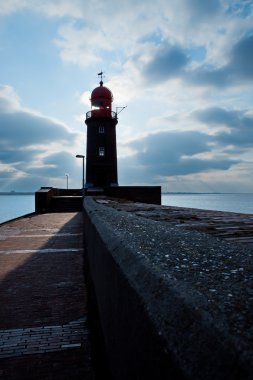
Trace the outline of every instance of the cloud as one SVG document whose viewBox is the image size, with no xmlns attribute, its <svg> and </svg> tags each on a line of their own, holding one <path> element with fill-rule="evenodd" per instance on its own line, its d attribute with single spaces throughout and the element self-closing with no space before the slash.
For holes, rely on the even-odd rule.
<svg viewBox="0 0 253 380">
<path fill-rule="evenodd" d="M 208 61 L 208 54 L 202 54 L 206 50 L 200 45 L 187 45 L 183 46 L 176 44 L 163 44 L 158 48 L 154 45 L 150 53 L 152 56 L 148 62 L 144 63 L 140 60 L 138 65 L 141 73 L 150 81 L 159 83 L 159 82 L 177 78 L 181 78 L 183 82 L 196 86 L 203 86 L 220 88 L 224 88 L 238 85 L 239 83 L 243 83 L 247 84 L 253 80 L 253 35 L 247 35 L 240 38 L 237 42 L 232 45 L 227 53 L 226 60 L 226 64 L 221 65 L 219 61 Z M 194 60 L 199 61 L 199 65 L 194 64 Z M 201 62 L 201 60 L 206 59 L 206 62 Z"/>
<path fill-rule="evenodd" d="M 35 112 L 22 107 L 14 90 L 9 86 L 0 86 L 0 129 L 1 133 L 0 148 L 0 171 L 2 166 L 7 173 L 6 178 L 12 179 L 18 185 L 26 179 L 26 183 L 36 183 L 34 177 L 43 176 L 45 181 L 50 181 L 53 176 L 64 175 L 63 171 L 69 170 L 76 173 L 76 169 L 74 155 L 69 152 L 69 146 L 76 146 L 79 134 L 71 131 L 68 127 L 56 120 L 36 114 Z M 5 186 L 5 180 L 2 172 L 0 185 Z"/>
<path fill-rule="evenodd" d="M 58 31 L 58 37 L 54 41 L 56 45 L 60 50 L 60 54 L 63 61 L 69 62 L 81 66 L 87 66 L 101 62 L 101 52 L 109 51 L 113 50 L 109 40 L 106 39 L 104 34 L 102 30 L 97 30 L 96 26 L 91 27 L 84 26 L 78 27 L 72 23 L 67 23 L 60 27 Z"/>
<path fill-rule="evenodd" d="M 29 10 L 33 10 L 33 11 L 42 13 L 50 17 L 60 17 L 69 16 L 79 18 L 82 13 L 80 12 L 81 4 L 80 0 L 73 0 L 70 2 L 67 0 L 57 0 L 53 1 L 49 0 L 6 0 L 0 2 L 0 14 L 8 14 L 20 11 Z"/>
<path fill-rule="evenodd" d="M 207 17 L 209 19 L 212 17 L 216 15 L 222 10 L 220 1 L 218 0 L 207 1 L 197 0 L 185 0 L 185 5 L 188 10 L 188 12 L 190 12 L 192 20 L 193 19 L 197 19 L 198 22 L 204 19 L 204 21 Z"/>
<path fill-rule="evenodd" d="M 170 160 L 177 160 L 180 156 L 184 155 L 188 155 L 190 156 L 198 153 L 202 153 L 211 150 L 208 146 L 208 135 L 197 132 L 192 131 L 188 132 L 162 132 L 155 134 L 151 134 L 142 139 L 135 141 L 130 144 L 131 147 L 139 152 L 139 159 L 143 162 L 150 163 L 154 162 L 154 157 L 158 158 L 161 162 L 167 157 L 169 156 Z"/>
<path fill-rule="evenodd" d="M 10 113 L 14 111 L 16 111 L 20 108 L 20 104 L 19 99 L 17 95 L 11 86 L 5 85 L 0 85 L 0 112 L 3 113 Z"/>
<path fill-rule="evenodd" d="M 200 86 L 223 87 L 225 87 L 234 83 L 234 79 L 230 70 L 229 67 L 225 67 L 217 69 L 215 67 L 207 65 L 198 68 L 193 71 L 186 73 L 184 73 L 184 77 L 185 81 L 191 84 Z"/>
<path fill-rule="evenodd" d="M 184 74 L 184 78 L 189 82 L 196 85 L 219 87 L 227 87 L 236 85 L 242 81 L 246 83 L 253 80 L 253 35 L 249 35 L 242 38 L 232 47 L 228 58 L 229 62 L 225 65 L 221 67 L 216 67 L 206 64 Z"/>
<path fill-rule="evenodd" d="M 76 160 L 75 156 L 67 152 L 59 152 L 49 155 L 43 159 L 43 164 L 45 169 L 47 167 L 46 172 L 53 176 L 58 176 L 65 175 L 65 173 L 71 173 L 71 176 L 78 174 L 79 176 L 79 169 L 76 165 Z M 39 169 L 43 171 L 43 167 Z"/>
<path fill-rule="evenodd" d="M 13 148 L 16 148 L 33 145 L 50 144 L 57 141 L 57 143 L 66 144 L 73 142 L 76 137 L 76 135 L 68 130 L 64 125 L 49 118 L 44 117 L 25 111 L 18 111 L 11 113 L 2 113 L 0 116 L 0 122 L 2 126 L 1 131 L 1 146 L 9 146 Z"/>
<path fill-rule="evenodd" d="M 219 185 L 221 189 L 222 177 L 224 180 L 224 189 L 229 189 L 226 179 L 238 183 L 237 178 L 240 172 L 239 168 L 245 167 L 247 160 L 243 159 L 242 153 L 248 157 L 249 163 L 252 159 L 253 133 L 253 116 L 247 111 L 226 109 L 221 107 L 209 107 L 195 111 L 188 115 L 189 123 L 195 124 L 195 129 L 203 130 L 203 123 L 206 127 L 206 133 L 202 133 L 196 130 L 186 131 L 166 131 L 150 134 L 144 137 L 129 143 L 128 146 L 134 153 L 119 160 L 120 174 L 120 179 L 124 184 L 130 181 L 134 184 L 148 183 L 159 184 L 163 184 L 166 189 L 169 177 L 179 177 L 187 182 L 187 177 L 190 183 L 196 178 L 199 187 L 202 176 L 203 183 L 210 183 L 208 175 L 219 178 Z M 166 122 L 169 123 L 169 117 Z M 245 180 L 248 184 L 244 173 Z M 191 190 L 196 191 L 196 188 Z"/>
<path fill-rule="evenodd" d="M 253 78 L 253 33 L 252 35 L 246 36 L 241 39 L 237 43 L 233 48 L 231 54 L 231 60 L 229 66 L 231 71 L 232 71 L 240 77 L 246 79 L 252 80 Z"/>
<path fill-rule="evenodd" d="M 23 146 L 19 147 L 15 146 L 12 142 L 11 138 L 9 138 L 9 142 L 6 144 L 1 142 L 0 145 L 1 149 L 0 156 L 0 162 L 10 164 L 14 163 L 16 168 L 18 167 L 22 167 L 25 163 L 30 162 L 31 162 L 36 158 L 38 154 L 43 152 L 42 148 L 41 150 L 33 149 L 28 149 L 27 147 Z"/>
<path fill-rule="evenodd" d="M 203 123 L 210 125 L 225 125 L 230 127 L 234 127 L 238 125 L 240 112 L 239 113 L 235 111 L 228 110 L 218 107 L 208 107 L 208 108 L 201 110 L 200 110 L 193 112 L 193 117 Z"/>
<path fill-rule="evenodd" d="M 125 178 L 124 182 L 159 183 L 172 176 L 206 178 L 215 172 L 219 178 L 232 172 L 237 176 L 239 171 L 235 171 L 236 162 L 245 160 L 252 161 L 252 116 L 244 110 L 252 106 L 251 92 L 253 71 L 252 1 L 200 0 L 163 0 L 139 2 L 132 0 L 85 1 L 79 0 L 7 0 L 0 3 L 0 14 L 3 19 L 1 48 L 6 59 L 1 65 L 3 79 L 18 86 L 21 99 L 25 98 L 27 104 L 55 115 L 55 119 L 23 107 L 19 98 L 11 86 L 0 87 L 0 171 L 7 174 L 5 183 L 13 177 L 21 187 L 41 182 L 41 186 L 55 181 L 69 171 L 71 179 L 81 173 L 81 163 L 74 159 L 75 153 L 82 153 L 76 146 L 78 139 L 84 143 L 84 138 L 59 120 L 71 120 L 81 132 L 81 128 L 72 116 L 82 114 L 90 108 L 88 90 L 92 91 L 97 71 L 102 69 L 106 72 L 105 83 L 113 91 L 115 98 L 114 107 L 127 105 L 127 111 L 121 114 L 117 133 L 121 158 L 119 162 L 119 176 Z M 33 35 L 32 39 L 22 38 L 27 43 L 25 59 L 20 61 L 16 44 L 23 35 Z M 85 89 L 85 110 L 73 98 L 72 93 L 81 93 Z M 49 91 L 43 78 L 57 78 L 53 91 Z M 28 19 L 32 15 L 40 22 L 33 36 L 34 23 L 29 24 Z M 9 62 L 19 62 L 20 77 L 13 67 L 9 66 Z M 46 62 L 39 61 L 38 51 L 43 51 Z M 57 95 L 64 87 L 64 94 Z M 21 65 L 29 61 L 25 68 Z"/>
<path fill-rule="evenodd" d="M 136 152 L 132 156 L 121 159 L 120 165 L 124 167 L 123 172 L 123 178 L 130 178 L 135 182 L 140 182 L 145 179 L 153 183 L 157 181 L 166 181 L 166 178 L 170 176 L 187 175 L 197 173 L 201 173 L 216 170 L 227 170 L 233 165 L 239 162 L 239 160 L 233 159 L 223 153 L 215 153 L 213 145 L 215 142 L 216 138 L 207 134 L 202 133 L 195 131 L 190 131 L 186 132 L 162 132 L 148 135 L 144 138 L 137 141 L 133 141 L 129 146 Z"/>
<path fill-rule="evenodd" d="M 27 147 L 34 145 L 40 146 L 42 144 L 49 144 L 56 141 L 62 144 L 66 144 L 73 143 L 77 136 L 78 135 L 72 132 L 62 123 L 51 118 L 42 116 L 32 111 L 22 108 L 14 91 L 10 86 L 0 86 L 0 115 L 1 139 L 0 143 L 2 147 L 9 147 L 9 149 Z"/>
<path fill-rule="evenodd" d="M 119 3 L 115 0 L 111 0 L 105 3 L 100 0 L 95 2 L 89 1 L 84 4 L 81 0 L 59 0 L 55 2 L 48 0 L 43 1 L 29 0 L 9 0 L 0 5 L 0 12 L 7 13 L 14 12 L 18 10 L 31 10 L 47 16 L 60 19 L 57 37 L 53 39 L 59 50 L 60 57 L 63 61 L 84 67 L 94 67 L 110 61 L 109 65 L 117 65 L 124 69 L 126 62 L 137 64 L 140 76 L 144 74 L 150 81 L 159 83 L 177 77 L 182 78 L 185 83 L 197 86 L 212 86 L 218 88 L 233 86 L 242 80 L 252 80 L 252 36 L 247 36 L 245 30 L 251 30 L 250 17 L 252 10 L 247 0 L 241 4 L 232 1 L 228 3 L 220 0 L 205 1 L 197 0 L 171 0 L 169 6 L 166 0 L 138 2 L 133 0 L 123 1 Z M 199 51 L 200 47 L 205 53 L 198 56 L 199 67 L 196 67 L 193 51 Z M 146 45 L 153 47 L 147 57 Z M 146 36 L 152 36 L 151 40 L 146 40 Z M 136 57 L 140 57 L 139 62 L 136 63 Z M 239 35 L 239 41 L 234 37 Z M 123 74 L 127 76 L 127 71 Z"/>
<path fill-rule="evenodd" d="M 210 107 L 203 110 L 196 111 L 193 115 L 197 120 L 205 124 L 211 125 L 222 126 L 222 125 L 227 127 L 227 131 L 223 131 L 218 133 L 216 137 L 217 143 L 224 145 L 233 145 L 237 148 L 243 148 L 247 149 L 252 148 L 253 144 L 253 117 L 246 114 L 246 112 L 233 110 L 228 110 L 218 107 Z"/>
<path fill-rule="evenodd" d="M 160 81 L 165 79 L 174 78 L 182 73 L 187 64 L 189 60 L 184 50 L 179 46 L 173 45 L 175 46 L 161 46 L 157 51 L 154 56 L 144 69 L 144 74 L 149 80 L 154 81 Z"/>
<path fill-rule="evenodd" d="M 9 0 L 0 3 L 0 14 L 8 14 L 14 12 L 18 9 L 21 9 L 25 7 L 25 5 L 26 1 L 13 0 Z"/>
</svg>

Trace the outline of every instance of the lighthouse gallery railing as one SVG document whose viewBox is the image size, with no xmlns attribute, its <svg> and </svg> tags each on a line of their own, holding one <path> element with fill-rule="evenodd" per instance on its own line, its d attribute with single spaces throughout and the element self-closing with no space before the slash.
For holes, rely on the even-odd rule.
<svg viewBox="0 0 253 380">
<path fill-rule="evenodd" d="M 86 114 L 86 119 L 88 119 L 92 117 L 108 117 L 113 119 L 117 119 L 117 113 L 113 111 L 103 110 L 99 109 L 95 109 L 95 110 L 88 111 Z"/>
</svg>

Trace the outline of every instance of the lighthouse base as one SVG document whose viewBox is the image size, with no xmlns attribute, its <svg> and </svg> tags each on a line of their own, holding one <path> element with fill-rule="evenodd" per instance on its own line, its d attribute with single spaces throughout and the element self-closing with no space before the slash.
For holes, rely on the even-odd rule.
<svg viewBox="0 0 253 380">
<path fill-rule="evenodd" d="M 57 210 L 62 209 L 62 211 L 66 211 L 66 202 L 68 205 L 68 211 L 79 211 L 82 207 L 82 199 L 83 194 L 82 189 L 61 189 L 50 187 L 43 187 L 35 192 L 35 212 L 37 213 L 54 212 L 57 200 Z M 96 195 L 112 197 L 113 198 L 129 200 L 135 202 L 155 204 L 161 205 L 161 186 L 114 186 L 116 187 L 92 188 L 85 189 L 85 196 L 91 196 Z"/>
</svg>

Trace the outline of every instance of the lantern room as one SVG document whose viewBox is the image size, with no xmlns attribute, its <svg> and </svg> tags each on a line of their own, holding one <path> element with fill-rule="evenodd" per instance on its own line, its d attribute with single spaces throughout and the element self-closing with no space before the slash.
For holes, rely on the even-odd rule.
<svg viewBox="0 0 253 380">
<path fill-rule="evenodd" d="M 103 86 L 103 82 L 101 79 L 100 84 L 100 86 L 95 88 L 92 92 L 91 95 L 91 117 L 102 117 L 111 118 L 112 116 L 112 111 L 111 111 L 113 99 L 113 95 L 112 93 L 107 87 Z"/>
</svg>

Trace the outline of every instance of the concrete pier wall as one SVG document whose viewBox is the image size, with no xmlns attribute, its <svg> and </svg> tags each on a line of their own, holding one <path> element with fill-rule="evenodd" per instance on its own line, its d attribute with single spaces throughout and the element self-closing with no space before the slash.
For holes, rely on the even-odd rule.
<svg viewBox="0 0 253 380">
<path fill-rule="evenodd" d="M 109 187 L 105 189 L 105 195 L 110 197 L 126 199 L 136 202 L 140 202 L 144 203 L 155 204 L 161 205 L 161 186 L 117 186 L 113 187 Z"/>
<path fill-rule="evenodd" d="M 35 194 L 35 212 L 38 213 L 52 212 L 51 208 L 52 204 L 52 198 L 57 197 L 61 196 L 62 197 L 67 196 L 71 197 L 72 196 L 81 196 L 83 192 L 79 189 L 62 189 L 50 187 L 43 187 L 36 191 Z"/>
<path fill-rule="evenodd" d="M 97 194 L 109 197 L 116 198 L 127 199 L 131 201 L 161 205 L 161 186 L 114 186 L 116 187 L 94 188 L 85 189 L 85 194 L 89 195 L 93 195 Z M 64 189 L 49 187 L 42 187 L 37 191 L 35 193 L 35 213 L 41 213 L 50 212 L 54 211 L 54 205 L 55 201 L 54 198 L 59 197 L 74 197 L 83 195 L 82 189 Z M 72 203 L 75 201 L 72 199 Z"/>
<path fill-rule="evenodd" d="M 218 255 L 221 261 L 225 249 L 229 249 L 229 256 L 233 255 L 233 248 L 226 243 L 222 244 L 216 239 L 193 231 L 189 234 L 174 228 L 170 231 L 163 224 L 118 211 L 99 203 L 89 197 L 84 200 L 84 223 L 86 246 L 86 252 L 90 275 L 93 285 L 108 361 L 113 379 L 160 379 L 178 380 L 183 379 L 227 380 L 252 379 L 252 345 L 249 344 L 250 338 L 235 330 L 235 318 L 220 296 L 221 305 L 212 303 L 212 295 L 217 291 L 204 279 L 198 278 L 199 268 L 195 268 L 190 277 L 198 284 L 198 290 L 192 282 L 184 279 L 184 272 L 180 278 L 174 277 L 169 267 L 165 267 L 162 260 L 166 255 L 174 258 L 175 262 L 184 254 L 184 250 L 192 251 L 193 256 Z"/>
</svg>

